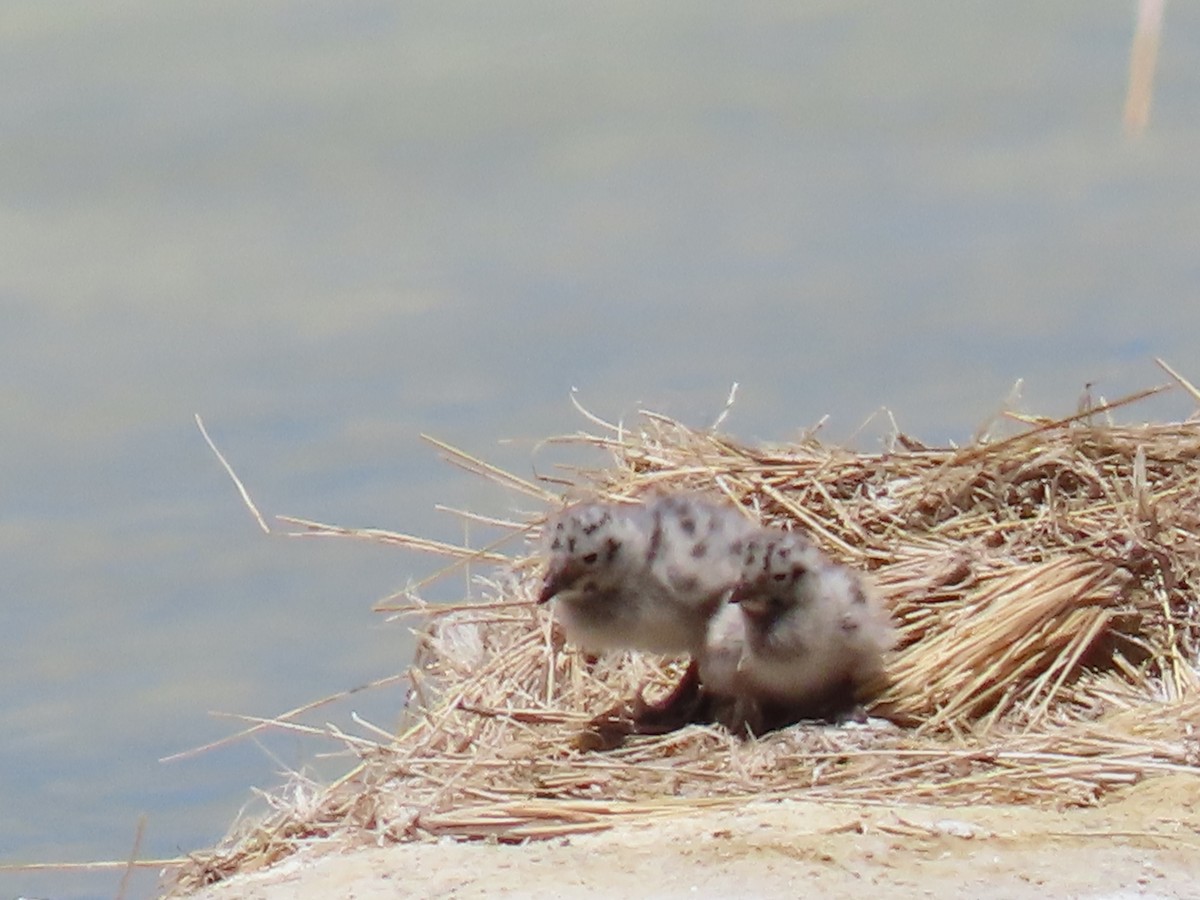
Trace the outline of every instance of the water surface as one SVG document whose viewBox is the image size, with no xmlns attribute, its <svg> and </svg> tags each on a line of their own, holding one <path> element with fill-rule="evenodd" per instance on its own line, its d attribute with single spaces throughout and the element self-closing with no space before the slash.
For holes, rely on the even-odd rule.
<svg viewBox="0 0 1200 900">
<path fill-rule="evenodd" d="M 716 417 L 733 381 L 742 386 L 727 428 L 745 439 L 784 440 L 829 413 L 829 437 L 845 438 L 882 405 L 926 441 L 965 440 L 1023 377 L 1026 409 L 1070 413 L 1086 383 L 1109 398 L 1160 381 L 1156 354 L 1200 379 L 1200 173 L 1200 12 L 1184 3 L 1168 8 L 1151 131 L 1137 143 L 1119 134 L 1133 12 L 1130 3 L 693 4 L 267 3 L 9 3 L 0 22 L 0 315 L 0 556 L 5 612 L 0 648 L 0 862 L 124 859 L 142 812 L 148 816 L 142 856 L 167 857 L 217 841 L 255 786 L 274 786 L 285 768 L 342 766 L 313 756 L 327 747 L 284 734 L 163 766 L 159 757 L 227 735 L 238 726 L 208 711 L 265 716 L 402 669 L 410 646 L 405 626 L 369 612 L 374 601 L 435 570 L 438 561 L 369 544 L 262 536 L 193 426 L 199 411 L 264 511 L 462 540 L 463 524 L 435 503 L 499 513 L 531 507 L 441 463 L 417 435 L 425 430 L 528 475 L 536 440 L 581 426 L 568 392 L 610 419 L 650 406 L 700 426 Z M 119 875 L 0 874 L 0 896 L 112 897 Z M 351 708 L 387 726 L 404 700 L 397 686 L 315 716 L 347 725 Z M 1177 395 L 1138 409 L 1138 416 L 1188 416 L 1193 405 Z M 462 596 L 457 577 L 430 596 Z"/>
</svg>

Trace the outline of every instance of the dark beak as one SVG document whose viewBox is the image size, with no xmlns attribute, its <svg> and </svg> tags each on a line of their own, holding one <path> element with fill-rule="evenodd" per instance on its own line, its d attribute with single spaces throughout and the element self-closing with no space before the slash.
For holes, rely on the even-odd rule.
<svg viewBox="0 0 1200 900">
<path fill-rule="evenodd" d="M 562 587 L 558 579 L 548 573 L 536 601 L 537 604 L 545 604 L 561 591 Z"/>
<path fill-rule="evenodd" d="M 578 579 L 582 573 L 582 569 L 578 566 L 568 563 L 556 569 L 549 569 L 544 579 L 542 588 L 536 601 L 539 604 L 544 604 L 563 591 L 569 589 Z"/>
<path fill-rule="evenodd" d="M 729 599 L 730 603 L 738 604 L 743 613 L 751 619 L 756 620 L 766 617 L 772 606 L 771 598 L 767 595 L 753 590 L 751 585 L 740 584 L 734 590 Z"/>
</svg>

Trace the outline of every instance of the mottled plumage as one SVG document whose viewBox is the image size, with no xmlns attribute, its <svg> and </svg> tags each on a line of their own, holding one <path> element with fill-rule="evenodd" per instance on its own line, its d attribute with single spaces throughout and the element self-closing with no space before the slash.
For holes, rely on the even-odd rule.
<svg viewBox="0 0 1200 900">
<path fill-rule="evenodd" d="M 595 718 L 591 734 L 598 746 L 610 746 L 626 733 L 668 730 L 695 719 L 718 721 L 739 732 L 759 732 L 809 716 L 821 716 L 844 709 L 881 677 L 884 653 L 893 642 L 890 619 L 857 572 L 833 562 L 801 534 L 753 525 L 738 508 L 698 494 L 663 494 L 639 503 L 583 502 L 566 508 L 546 526 L 547 567 L 539 602 L 554 602 L 554 616 L 569 641 L 586 651 L 629 650 L 691 655 L 694 661 L 676 690 L 663 702 L 649 707 L 637 698 Z"/>
<path fill-rule="evenodd" d="M 716 611 L 710 621 L 704 649 L 700 656 L 700 678 L 707 693 L 712 697 L 715 717 L 735 730 L 759 731 L 807 716 L 824 715 L 848 708 L 862 692 L 876 684 L 882 676 L 884 653 L 894 641 L 889 617 L 859 573 L 831 561 L 804 536 L 778 529 L 764 529 L 746 546 L 742 576 L 729 601 Z"/>
<path fill-rule="evenodd" d="M 696 494 L 658 495 L 643 503 L 584 502 L 566 508 L 546 526 L 548 562 L 539 602 L 554 600 L 555 616 L 569 640 L 587 651 L 630 649 L 670 654 L 697 653 L 703 648 L 709 618 L 726 600 L 740 576 L 745 549 L 755 528 L 737 509 Z"/>
</svg>

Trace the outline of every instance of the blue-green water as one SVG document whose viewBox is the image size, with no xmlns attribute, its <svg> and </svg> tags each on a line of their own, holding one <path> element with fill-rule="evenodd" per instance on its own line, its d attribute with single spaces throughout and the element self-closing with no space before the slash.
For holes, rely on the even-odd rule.
<svg viewBox="0 0 1200 900">
<path fill-rule="evenodd" d="M 0 863 L 124 859 L 145 812 L 144 857 L 172 856 L 217 841 L 255 786 L 273 786 L 282 767 L 341 767 L 312 757 L 328 747 L 283 734 L 163 766 L 158 757 L 218 738 L 239 726 L 208 711 L 267 716 L 402 669 L 410 646 L 405 626 L 369 612 L 372 602 L 437 569 L 438 561 L 364 543 L 262 536 L 191 422 L 199 411 L 264 511 L 462 540 L 462 523 L 434 504 L 496 512 L 531 507 L 441 463 L 417 435 L 426 431 L 527 474 L 536 440 L 582 426 L 568 391 L 602 416 L 627 418 L 644 405 L 702 425 L 718 414 L 733 381 L 742 386 L 726 428 L 745 439 L 785 439 L 830 413 L 829 436 L 845 437 L 881 405 L 924 440 L 965 439 L 1023 377 L 1027 409 L 1069 413 L 1086 383 L 1109 398 L 1162 380 L 1154 355 L 1200 379 L 1200 11 L 1182 3 L 1168 8 L 1151 129 L 1140 142 L 1121 138 L 1133 4 L 1073 3 L 551 4 L 5 3 L 0 20 L 0 523 Z M 112 897 L 120 874 L 0 874 L 0 896 Z M 387 727 L 404 700 L 393 687 L 315 715 L 348 727 L 351 709 Z M 1176 394 L 1132 414 L 1183 418 L 1193 405 Z M 429 595 L 462 595 L 456 578 Z"/>
</svg>

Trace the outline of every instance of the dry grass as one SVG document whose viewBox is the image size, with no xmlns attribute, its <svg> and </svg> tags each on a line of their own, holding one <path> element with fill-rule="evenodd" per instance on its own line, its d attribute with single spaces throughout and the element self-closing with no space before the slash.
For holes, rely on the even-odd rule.
<svg viewBox="0 0 1200 900">
<path fill-rule="evenodd" d="M 778 448 L 753 447 L 649 413 L 631 431 L 590 418 L 594 432 L 559 440 L 608 450 L 611 465 L 571 473 L 574 491 L 626 497 L 661 488 L 714 488 L 766 520 L 808 529 L 832 556 L 872 572 L 900 627 L 901 641 L 890 666 L 891 684 L 875 703 L 872 727 L 799 726 L 743 743 L 716 727 L 693 726 L 663 737 L 637 738 L 612 753 L 573 750 L 572 737 L 590 716 L 631 695 L 644 683 L 665 689 L 679 673 L 679 663 L 635 655 L 602 659 L 593 666 L 560 644 L 545 610 L 534 605 L 538 561 L 522 555 L 502 563 L 482 602 L 447 608 L 408 604 L 424 621 L 411 678 L 414 701 L 398 737 L 364 726 L 368 738 L 335 733 L 361 760 L 345 778 L 331 786 L 292 786 L 265 820 L 244 824 L 219 850 L 195 855 L 176 883 L 178 891 L 272 862 L 309 843 L 414 840 L 440 835 L 513 841 L 604 829 L 619 818 L 671 815 L 694 808 L 793 795 L 860 804 L 900 799 L 940 803 L 1092 804 L 1112 789 L 1161 772 L 1200 772 L 1200 694 L 1196 690 L 1200 565 L 1200 423 L 1118 426 L 1107 418 L 1114 404 L 1057 421 L 1009 417 L 1019 431 L 1001 440 L 984 436 L 966 448 L 928 448 L 897 432 L 888 452 L 863 454 L 831 447 L 812 437 Z M 544 501 L 554 495 L 444 447 L 458 462 Z M 462 559 L 495 556 L 493 546 L 481 551 L 446 550 Z"/>
</svg>

